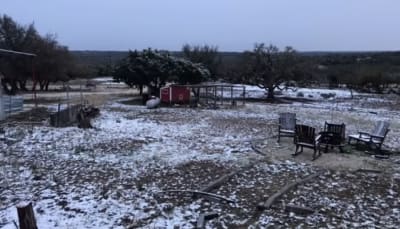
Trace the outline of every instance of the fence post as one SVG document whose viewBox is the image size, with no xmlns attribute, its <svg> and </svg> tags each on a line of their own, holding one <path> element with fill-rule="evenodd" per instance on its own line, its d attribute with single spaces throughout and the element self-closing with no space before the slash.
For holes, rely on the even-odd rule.
<svg viewBox="0 0 400 229">
<path fill-rule="evenodd" d="M 5 115 L 3 102 L 3 98 L 2 93 L 0 88 L 0 120 L 4 120 L 5 119 Z"/>
<path fill-rule="evenodd" d="M 23 202 L 18 205 L 17 204 L 17 209 L 19 221 L 19 228 L 22 229 L 38 229 L 34 215 L 33 207 L 32 206 L 32 202 L 28 203 Z"/>
</svg>

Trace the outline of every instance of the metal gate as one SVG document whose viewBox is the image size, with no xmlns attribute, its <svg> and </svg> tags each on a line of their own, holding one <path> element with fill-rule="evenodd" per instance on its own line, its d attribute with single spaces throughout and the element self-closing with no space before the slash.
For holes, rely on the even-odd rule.
<svg viewBox="0 0 400 229">
<path fill-rule="evenodd" d="M 23 98 L 20 96 L 6 96 L 4 95 L 0 97 L 0 120 L 8 116 L 13 113 L 23 111 Z"/>
</svg>

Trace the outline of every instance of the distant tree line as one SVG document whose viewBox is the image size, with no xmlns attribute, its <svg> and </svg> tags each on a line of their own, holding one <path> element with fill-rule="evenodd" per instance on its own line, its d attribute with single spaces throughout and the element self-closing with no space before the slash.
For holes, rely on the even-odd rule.
<svg viewBox="0 0 400 229">
<path fill-rule="evenodd" d="M 400 94 L 400 52 L 298 52 L 289 46 L 281 50 L 272 44 L 268 45 L 261 43 L 255 45 L 252 50 L 248 50 L 241 53 L 233 52 L 220 52 L 216 46 L 204 45 L 193 45 L 185 44 L 180 52 L 168 52 L 169 57 L 176 57 L 185 59 L 194 63 L 200 63 L 204 67 L 208 69 L 210 73 L 209 77 L 202 77 L 203 81 L 219 81 L 248 84 L 258 86 L 266 90 L 267 98 L 274 98 L 275 91 L 285 89 L 294 89 L 301 86 L 303 87 L 326 86 L 331 88 L 344 87 L 354 91 L 381 93 L 395 93 Z M 99 69 L 99 75 L 113 75 L 114 67 L 122 64 L 125 60 L 111 64 L 110 60 Z M 131 87 L 136 84 L 125 80 L 120 71 L 117 78 L 122 81 L 126 81 Z M 109 60 L 112 53 L 97 53 L 101 55 L 108 55 Z M 122 56 L 123 52 L 117 52 L 115 57 Z M 146 84 L 137 84 L 141 88 Z M 140 77 L 148 78 L 144 74 Z"/>
<path fill-rule="evenodd" d="M 33 80 L 32 89 L 48 90 L 50 82 L 67 81 L 72 78 L 85 77 L 92 73 L 93 66 L 96 66 L 98 75 L 108 76 L 113 75 L 115 80 L 124 82 L 131 87 L 138 87 L 141 94 L 146 86 L 153 94 L 157 94 L 160 88 L 168 82 L 182 84 L 194 84 L 206 81 L 213 81 L 250 84 L 265 89 L 268 98 L 273 99 L 277 90 L 292 89 L 301 86 L 314 86 L 345 87 L 351 90 L 378 93 L 400 93 L 400 52 L 299 52 L 291 47 L 279 48 L 271 44 L 257 43 L 252 49 L 240 53 L 228 52 L 220 52 L 216 46 L 208 45 L 193 45 L 185 44 L 179 52 L 160 51 L 149 49 L 124 52 L 88 52 L 78 51 L 71 53 L 68 48 L 59 44 L 53 35 L 39 35 L 33 24 L 25 26 L 20 25 L 4 14 L 0 19 L 0 48 L 37 54 L 36 58 L 7 54 L 0 54 L 0 75 L 2 79 L 1 83 L 6 92 L 13 93 L 18 90 L 28 90 L 26 81 Z"/>
<path fill-rule="evenodd" d="M 28 91 L 27 85 L 27 81 L 32 80 L 32 90 L 35 90 L 38 86 L 40 90 L 49 90 L 49 83 L 60 81 L 67 81 L 74 77 L 83 77 L 88 74 L 88 70 L 84 67 L 75 63 L 67 47 L 59 44 L 54 35 L 48 34 L 43 36 L 39 34 L 35 28 L 33 23 L 29 25 L 25 26 L 20 25 L 7 15 L 0 15 L 0 48 L 2 49 L 33 53 L 36 57 L 25 56 L 6 53 L 0 53 L 0 74 L 2 77 L 1 83 L 3 88 L 6 93 L 13 94 L 18 90 Z"/>
<path fill-rule="evenodd" d="M 399 94 L 400 78 L 400 52 L 387 52 L 385 53 L 352 53 L 344 55 L 332 55 L 320 57 L 318 63 L 321 68 L 313 73 L 323 82 L 326 83 L 332 88 L 343 86 L 356 91 L 372 93 L 395 93 Z"/>
<path fill-rule="evenodd" d="M 327 86 L 331 88 L 340 87 L 346 87 L 351 90 L 379 93 L 399 93 L 400 77 L 400 53 L 300 53 L 291 47 L 287 47 L 282 50 L 271 44 L 257 43 L 253 49 L 241 53 L 225 54 L 218 52 L 218 47 L 206 45 L 202 46 L 185 44 L 180 53 L 172 53 L 147 50 L 130 52 L 127 58 L 123 59 L 117 66 L 114 74 L 116 79 L 126 82 L 130 86 L 139 86 L 141 94 L 143 85 L 156 90 L 167 82 L 186 83 L 198 83 L 204 81 L 221 81 L 254 85 L 266 90 L 267 98 L 273 99 L 276 90 L 293 89 L 300 86 Z M 204 74 L 200 77 L 197 71 L 184 69 L 189 67 L 193 69 L 200 68 L 207 69 L 210 74 Z M 178 67 L 177 63 L 187 60 L 185 67 Z M 185 72 L 182 76 L 180 71 Z"/>
</svg>

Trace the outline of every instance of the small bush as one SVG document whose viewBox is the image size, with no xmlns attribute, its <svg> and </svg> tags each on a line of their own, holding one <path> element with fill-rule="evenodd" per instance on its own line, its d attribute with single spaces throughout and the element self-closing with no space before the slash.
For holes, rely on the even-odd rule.
<svg viewBox="0 0 400 229">
<path fill-rule="evenodd" d="M 337 95 L 334 93 L 321 93 L 320 96 L 325 99 L 333 98 Z"/>
<path fill-rule="evenodd" d="M 304 93 L 302 92 L 298 92 L 296 96 L 299 97 L 304 97 Z"/>
</svg>

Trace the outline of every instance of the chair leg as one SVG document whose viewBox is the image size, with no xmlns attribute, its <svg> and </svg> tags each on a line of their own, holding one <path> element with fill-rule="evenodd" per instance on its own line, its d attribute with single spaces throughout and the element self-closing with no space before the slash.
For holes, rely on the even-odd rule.
<svg viewBox="0 0 400 229">
<path fill-rule="evenodd" d="M 313 161 L 315 160 L 322 154 L 319 152 L 317 157 L 317 150 L 315 146 L 314 148 L 314 152 L 312 160 Z"/>
<path fill-rule="evenodd" d="M 381 155 L 382 153 L 381 148 L 381 144 L 377 144 L 371 143 L 372 144 L 370 145 L 375 147 L 375 150 L 376 154 L 377 154 Z"/>
<path fill-rule="evenodd" d="M 348 137 L 348 144 L 351 144 L 351 140 L 354 139 L 352 137 Z"/>
<path fill-rule="evenodd" d="M 278 139 L 277 141 L 279 144 L 280 140 L 280 133 L 278 133 Z"/>
<path fill-rule="evenodd" d="M 324 153 L 328 153 L 328 150 L 329 146 L 327 144 L 324 149 Z"/>
<path fill-rule="evenodd" d="M 296 145 L 295 153 L 291 155 L 293 156 L 297 156 L 298 155 L 298 151 L 299 147 L 300 146 Z"/>
<path fill-rule="evenodd" d="M 314 151 L 312 160 L 313 162 L 316 158 L 316 150 L 314 148 Z"/>
</svg>

